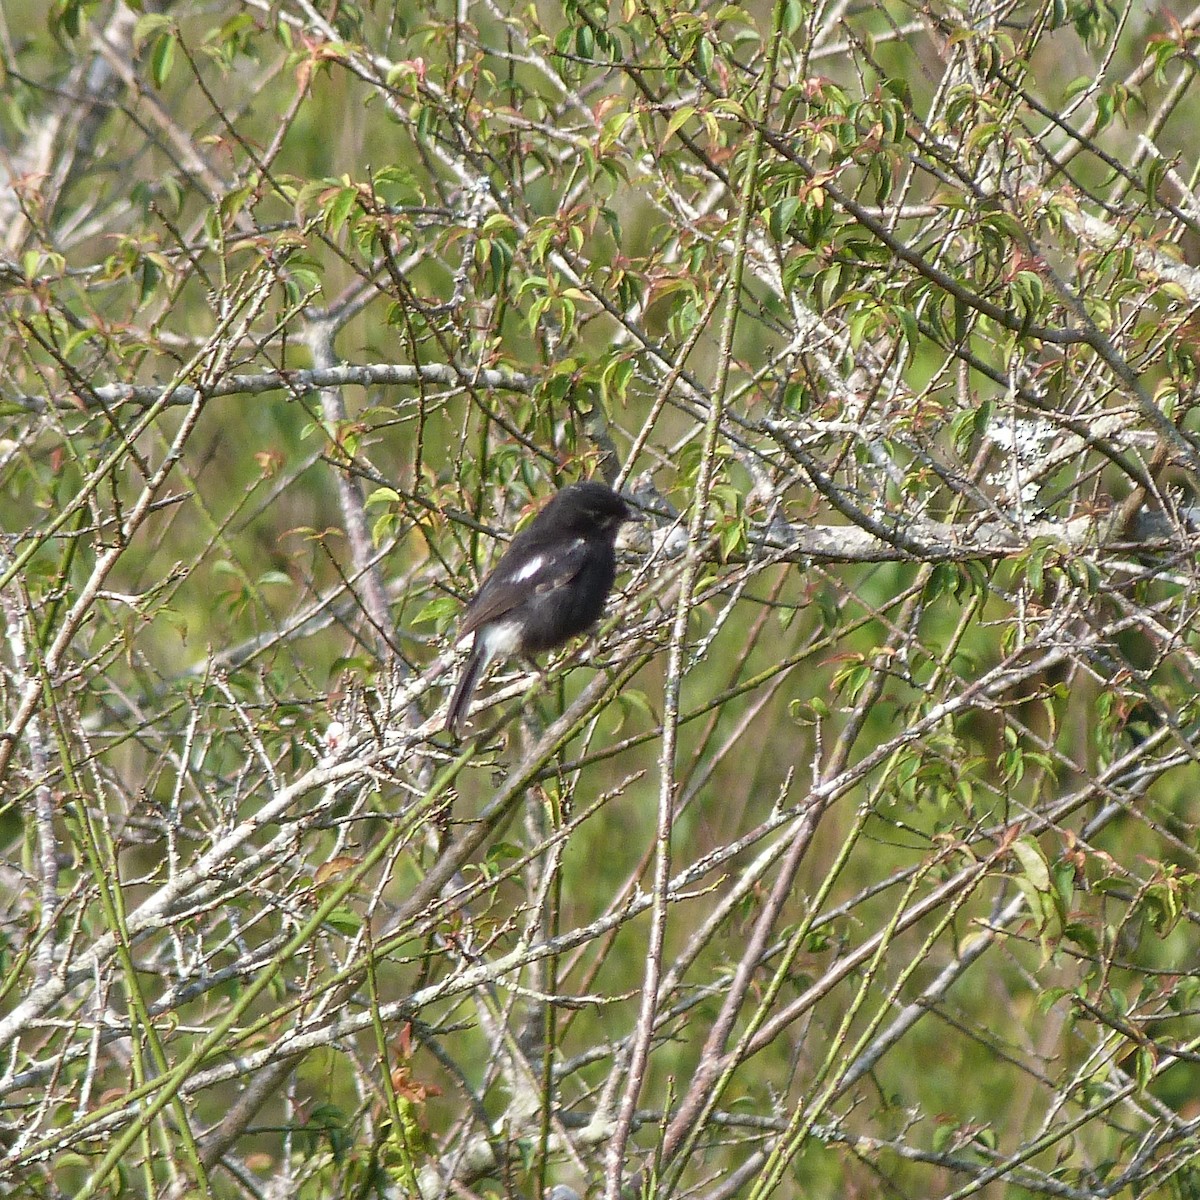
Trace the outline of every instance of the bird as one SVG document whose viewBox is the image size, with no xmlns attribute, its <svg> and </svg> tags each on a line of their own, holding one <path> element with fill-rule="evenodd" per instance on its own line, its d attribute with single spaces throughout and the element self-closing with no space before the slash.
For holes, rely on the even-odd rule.
<svg viewBox="0 0 1200 1200">
<path fill-rule="evenodd" d="M 616 576 L 615 542 L 622 524 L 637 519 L 637 510 L 612 488 L 593 479 L 563 486 L 541 509 L 530 524 L 516 536 L 462 613 L 455 644 L 472 635 L 472 647 L 449 703 L 444 728 L 458 738 L 472 697 L 489 663 L 496 657 L 529 656 L 553 649 L 591 628 L 600 618 Z"/>
</svg>

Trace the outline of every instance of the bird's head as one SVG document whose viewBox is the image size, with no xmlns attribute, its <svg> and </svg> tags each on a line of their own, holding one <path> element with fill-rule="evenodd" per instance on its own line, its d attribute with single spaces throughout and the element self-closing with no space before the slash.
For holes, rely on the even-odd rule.
<svg viewBox="0 0 1200 1200">
<path fill-rule="evenodd" d="M 639 513 L 614 490 L 597 481 L 584 481 L 567 486 L 558 492 L 545 511 L 554 508 L 556 518 L 565 528 L 584 534 L 598 532 L 614 536 L 623 523 L 639 519 Z"/>
</svg>

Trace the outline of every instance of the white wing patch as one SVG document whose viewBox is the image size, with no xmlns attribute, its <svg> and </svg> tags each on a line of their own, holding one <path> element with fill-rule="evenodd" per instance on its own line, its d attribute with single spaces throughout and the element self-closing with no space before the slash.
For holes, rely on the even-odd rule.
<svg viewBox="0 0 1200 1200">
<path fill-rule="evenodd" d="M 544 555 L 539 554 L 531 558 L 509 577 L 509 582 L 516 583 L 533 577 L 544 567 L 546 560 Z"/>
<path fill-rule="evenodd" d="M 577 538 L 551 555 L 539 555 L 537 559 L 539 570 L 545 577 L 534 583 L 534 591 L 540 594 L 556 589 L 575 576 L 579 568 L 578 554 L 586 545 L 586 539 Z M 531 573 L 527 567 L 518 575 L 513 580 L 529 578 Z"/>
</svg>

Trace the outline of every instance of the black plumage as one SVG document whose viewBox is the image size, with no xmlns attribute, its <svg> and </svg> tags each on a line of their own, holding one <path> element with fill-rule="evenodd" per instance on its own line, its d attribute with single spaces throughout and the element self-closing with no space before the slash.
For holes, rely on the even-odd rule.
<svg viewBox="0 0 1200 1200">
<path fill-rule="evenodd" d="M 610 487 L 592 480 L 566 486 L 549 501 L 526 528 L 516 535 L 498 564 L 486 578 L 462 615 L 457 640 L 473 635 L 472 648 L 448 707 L 445 728 L 457 736 L 475 691 L 489 662 L 498 656 L 530 655 L 551 650 L 593 626 L 601 615 L 616 575 L 615 541 L 622 523 L 636 518 L 636 511 Z"/>
</svg>

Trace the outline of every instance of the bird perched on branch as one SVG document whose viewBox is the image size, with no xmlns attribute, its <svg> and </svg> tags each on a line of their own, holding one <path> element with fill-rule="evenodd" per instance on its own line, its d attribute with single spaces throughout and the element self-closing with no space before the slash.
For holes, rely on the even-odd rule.
<svg viewBox="0 0 1200 1200">
<path fill-rule="evenodd" d="M 474 635 L 471 650 L 450 702 L 444 727 L 457 737 L 474 693 L 487 666 L 493 658 L 543 653 L 586 631 L 599 620 L 616 575 L 615 542 L 622 523 L 638 518 L 635 509 L 615 491 L 599 481 L 585 481 L 562 488 L 515 538 L 493 571 L 487 576 L 462 616 L 456 641 Z"/>
</svg>

